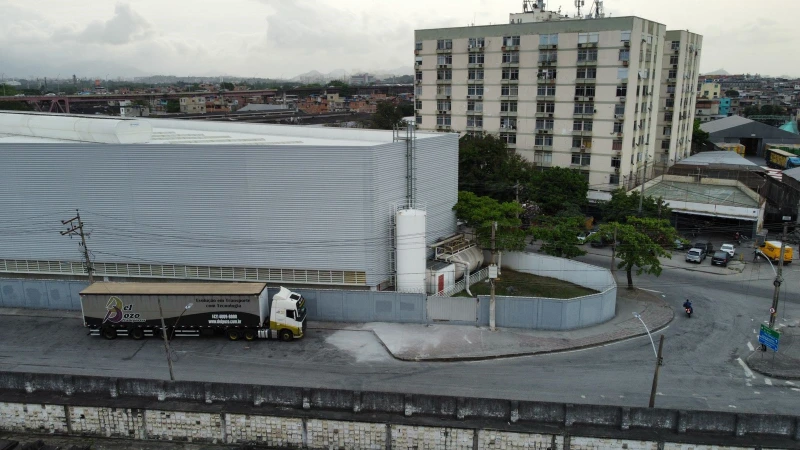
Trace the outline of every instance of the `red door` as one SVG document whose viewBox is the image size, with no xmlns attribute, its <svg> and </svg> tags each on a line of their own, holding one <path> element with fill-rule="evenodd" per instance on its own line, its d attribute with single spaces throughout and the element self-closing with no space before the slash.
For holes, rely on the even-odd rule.
<svg viewBox="0 0 800 450">
<path fill-rule="evenodd" d="M 442 274 L 440 274 L 438 278 L 438 283 L 437 292 L 442 292 L 444 289 L 444 275 Z"/>
</svg>

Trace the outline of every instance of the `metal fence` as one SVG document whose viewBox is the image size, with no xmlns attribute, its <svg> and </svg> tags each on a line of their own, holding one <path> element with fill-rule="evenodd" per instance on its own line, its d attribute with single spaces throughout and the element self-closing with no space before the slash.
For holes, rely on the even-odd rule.
<svg viewBox="0 0 800 450">
<path fill-rule="evenodd" d="M 465 278 L 463 278 L 452 286 L 432 295 L 434 297 L 450 297 L 463 291 L 466 289 L 466 282 Z M 485 280 L 488 276 L 488 267 L 484 268 L 469 275 L 469 287 L 481 281 Z"/>
</svg>

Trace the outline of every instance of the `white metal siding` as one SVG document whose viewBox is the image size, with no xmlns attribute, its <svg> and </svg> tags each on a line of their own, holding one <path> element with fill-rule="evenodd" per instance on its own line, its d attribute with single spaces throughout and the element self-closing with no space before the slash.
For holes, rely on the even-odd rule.
<svg viewBox="0 0 800 450">
<path fill-rule="evenodd" d="M 428 319 L 434 321 L 448 321 L 471 322 L 477 322 L 477 299 L 470 297 L 449 297 L 427 296 Z"/>
</svg>

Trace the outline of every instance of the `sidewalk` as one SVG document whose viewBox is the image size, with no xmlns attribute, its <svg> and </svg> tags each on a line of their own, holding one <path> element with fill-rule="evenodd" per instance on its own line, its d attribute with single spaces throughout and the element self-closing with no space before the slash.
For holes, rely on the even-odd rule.
<svg viewBox="0 0 800 450">
<path fill-rule="evenodd" d="M 774 352 L 768 349 L 765 353 L 758 348 L 750 354 L 746 359 L 747 365 L 753 370 L 760 373 L 774 378 L 794 380 L 800 380 L 800 324 L 794 322 L 783 326 L 779 325 L 774 328 L 781 333 L 778 348 L 778 352 Z"/>
<path fill-rule="evenodd" d="M 363 324 L 319 323 L 308 324 L 310 329 L 363 330 L 372 331 L 394 358 L 405 361 L 447 361 L 480 360 L 561 352 L 598 346 L 647 334 L 642 324 L 632 313 L 638 311 L 652 333 L 668 325 L 674 317 L 673 311 L 662 298 L 641 290 L 630 291 L 624 288 L 618 290 L 617 311 L 615 318 L 603 324 L 583 329 L 567 331 L 537 331 L 507 328 L 492 332 L 487 328 L 465 325 L 370 323 Z"/>
</svg>

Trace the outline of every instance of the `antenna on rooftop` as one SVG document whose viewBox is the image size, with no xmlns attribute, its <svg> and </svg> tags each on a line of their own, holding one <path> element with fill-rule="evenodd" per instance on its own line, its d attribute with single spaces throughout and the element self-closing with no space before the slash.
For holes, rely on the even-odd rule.
<svg viewBox="0 0 800 450">
<path fill-rule="evenodd" d="M 582 8 L 585 4 L 585 0 L 575 0 L 574 3 L 577 10 L 576 18 L 583 18 L 582 12 L 581 10 Z"/>
<path fill-rule="evenodd" d="M 590 18 L 601 18 L 605 17 L 604 9 L 603 4 L 603 0 L 594 0 L 588 16 Z"/>
<path fill-rule="evenodd" d="M 533 12 L 538 9 L 544 12 L 545 8 L 545 0 L 523 0 L 523 12 Z"/>
</svg>

